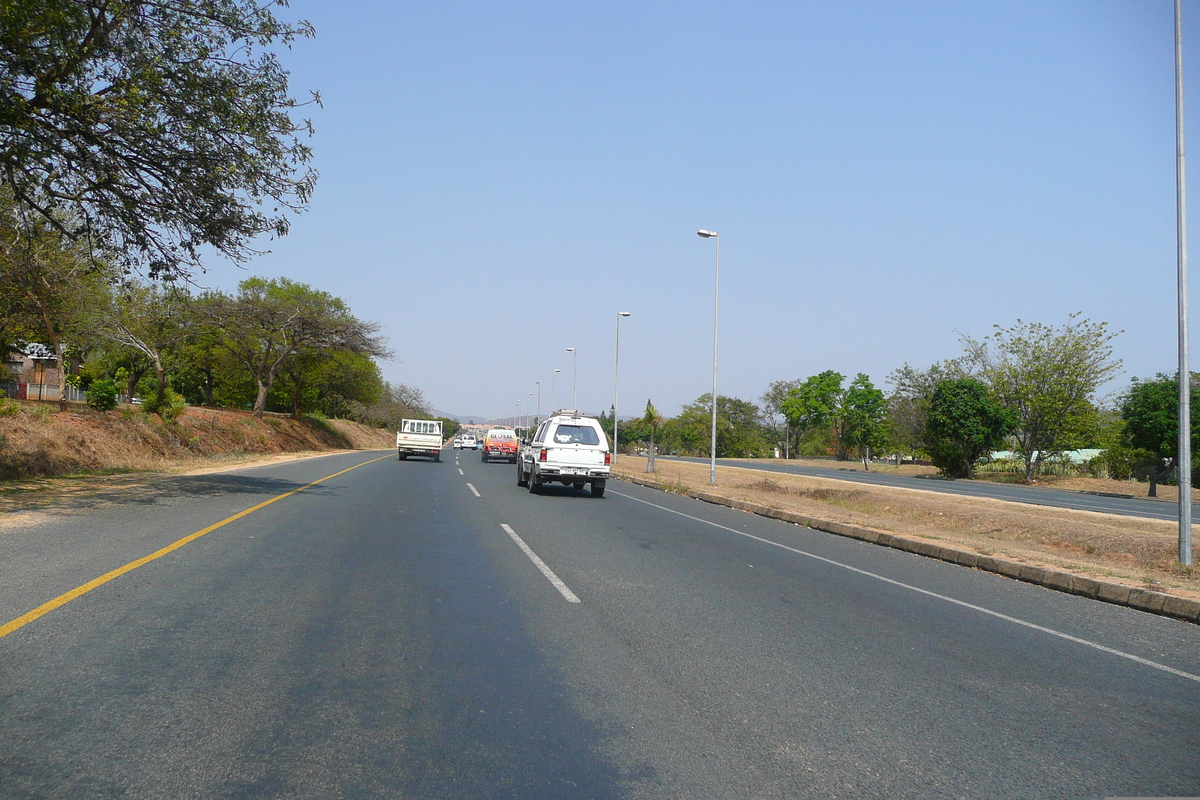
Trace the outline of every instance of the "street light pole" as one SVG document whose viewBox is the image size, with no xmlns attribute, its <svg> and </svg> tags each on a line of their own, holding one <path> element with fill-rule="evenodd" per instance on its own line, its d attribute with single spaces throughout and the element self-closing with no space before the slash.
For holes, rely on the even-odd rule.
<svg viewBox="0 0 1200 800">
<path fill-rule="evenodd" d="M 1175 35 L 1175 78 L 1177 165 L 1177 270 L 1178 292 L 1178 453 L 1178 496 L 1179 560 L 1183 566 L 1192 567 L 1191 490 L 1190 373 L 1189 354 L 1186 214 L 1182 44 L 1181 21 L 1181 0 L 1175 0 L 1174 7 Z"/>
<path fill-rule="evenodd" d="M 613 419 L 614 434 L 613 438 L 612 459 L 613 463 L 616 463 L 618 456 L 618 419 L 619 371 L 620 323 L 622 317 L 627 317 L 631 316 L 631 312 L 617 312 L 616 323 L 615 375 L 614 384 Z"/>
<path fill-rule="evenodd" d="M 556 375 L 560 373 L 561 369 L 554 369 L 552 376 L 551 403 L 551 413 L 553 414 L 558 410 L 555 405 L 555 387 Z"/>
<path fill-rule="evenodd" d="M 537 418 L 541 419 L 540 418 L 540 399 L 541 385 L 540 381 L 535 381 L 537 388 Z"/>
<path fill-rule="evenodd" d="M 569 347 L 565 349 L 573 354 L 573 401 L 572 408 L 574 411 L 578 411 L 577 397 L 577 350 L 573 347 Z"/>
<path fill-rule="evenodd" d="M 710 457 L 710 484 L 716 486 L 715 456 L 716 452 L 717 400 L 718 331 L 719 291 L 719 264 L 720 242 L 718 232 L 701 229 L 696 233 L 703 238 L 716 238 L 716 260 L 714 290 L 714 333 L 713 356 L 713 381 L 711 401 L 712 405 Z"/>
</svg>

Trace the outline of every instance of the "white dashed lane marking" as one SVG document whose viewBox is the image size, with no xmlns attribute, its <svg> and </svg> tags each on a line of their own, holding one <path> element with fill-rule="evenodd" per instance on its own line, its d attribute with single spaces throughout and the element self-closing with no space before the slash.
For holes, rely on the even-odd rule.
<svg viewBox="0 0 1200 800">
<path fill-rule="evenodd" d="M 568 602 L 573 603 L 580 603 L 580 600 L 515 532 L 509 525 L 501 523 L 500 526 L 521 549 L 526 555 Z"/>
</svg>

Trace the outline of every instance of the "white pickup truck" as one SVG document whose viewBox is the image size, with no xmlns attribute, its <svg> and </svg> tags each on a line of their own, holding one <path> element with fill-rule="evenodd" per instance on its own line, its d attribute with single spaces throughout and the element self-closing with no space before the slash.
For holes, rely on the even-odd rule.
<svg viewBox="0 0 1200 800">
<path fill-rule="evenodd" d="M 606 436 L 598 420 L 575 411 L 562 410 L 542 422 L 530 442 L 522 448 L 517 465 L 517 482 L 519 486 L 527 486 L 531 493 L 538 493 L 545 483 L 555 482 L 581 490 L 585 484 L 589 485 L 593 496 L 602 498 L 610 472 L 611 457 Z"/>
<path fill-rule="evenodd" d="M 396 443 L 399 460 L 405 460 L 411 455 L 427 456 L 436 461 L 440 461 L 440 451 L 443 445 L 442 422 L 438 420 L 417 420 L 403 419 L 397 435 Z"/>
</svg>

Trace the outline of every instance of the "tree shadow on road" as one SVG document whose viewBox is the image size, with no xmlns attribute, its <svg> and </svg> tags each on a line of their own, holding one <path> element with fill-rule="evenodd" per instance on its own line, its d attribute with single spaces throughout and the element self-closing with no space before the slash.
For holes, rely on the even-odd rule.
<svg viewBox="0 0 1200 800">
<path fill-rule="evenodd" d="M 210 498 L 228 495 L 276 496 L 307 486 L 303 482 L 255 476 L 224 474 L 177 476 L 126 474 L 117 476 L 92 476 L 16 482 L 0 487 L 0 513 L 38 512 L 59 515 L 77 514 L 101 508 L 127 505 L 142 506 L 173 503 L 190 498 Z M 318 485 L 304 490 L 308 493 L 329 493 L 330 489 Z"/>
</svg>

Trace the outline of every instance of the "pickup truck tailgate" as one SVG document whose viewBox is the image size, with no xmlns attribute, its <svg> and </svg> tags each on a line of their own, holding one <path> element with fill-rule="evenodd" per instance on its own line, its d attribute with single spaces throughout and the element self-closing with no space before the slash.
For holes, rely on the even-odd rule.
<svg viewBox="0 0 1200 800">
<path fill-rule="evenodd" d="M 562 467 L 583 467 L 587 468 L 605 465 L 605 452 L 596 448 L 565 445 L 547 447 L 547 456 L 545 463 L 553 464 Z"/>
</svg>

